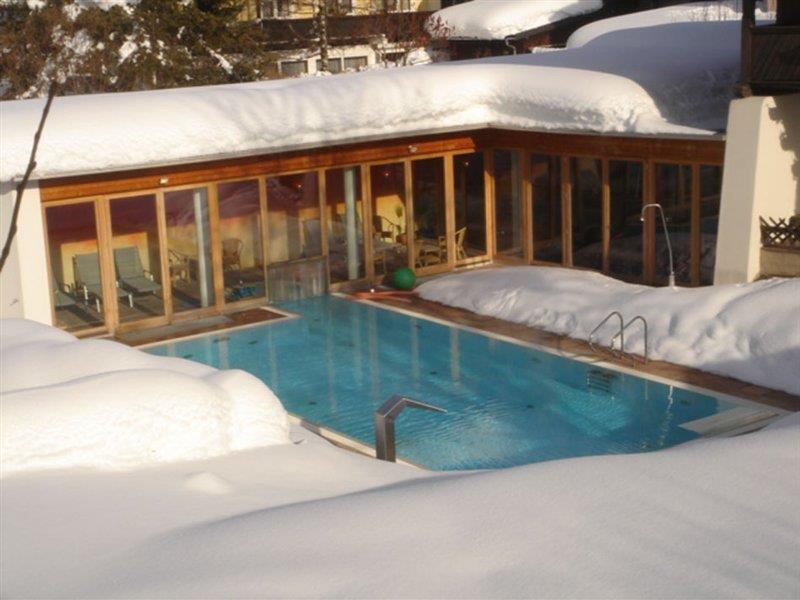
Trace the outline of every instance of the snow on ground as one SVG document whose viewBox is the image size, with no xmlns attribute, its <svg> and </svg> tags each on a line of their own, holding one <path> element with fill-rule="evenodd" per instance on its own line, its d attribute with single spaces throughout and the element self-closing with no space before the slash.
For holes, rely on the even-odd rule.
<svg viewBox="0 0 800 600">
<path fill-rule="evenodd" d="M 19 319 L 3 319 L 0 346 L 0 470 L 3 475 L 34 470 L 82 466 L 109 469 L 130 469 L 152 464 L 213 457 L 234 451 L 288 442 L 288 416 L 279 401 L 261 381 L 241 370 L 220 371 L 188 360 L 156 357 L 109 340 L 78 340 L 73 336 L 45 325 Z"/>
<path fill-rule="evenodd" d="M 603 5 L 602 0 L 473 0 L 445 8 L 433 14 L 431 19 L 442 23 L 447 29 L 445 37 L 466 39 L 502 39 L 508 36 L 533 29 L 571 17 L 599 10 Z"/>
<path fill-rule="evenodd" d="M 800 395 L 800 279 L 771 279 L 753 283 L 670 289 L 628 284 L 593 272 L 547 267 L 510 267 L 489 269 L 447 276 L 424 283 L 416 290 L 422 298 L 578 339 L 588 340 L 590 333 L 601 320 L 613 310 L 621 311 L 626 321 L 637 315 L 645 316 L 649 326 L 649 354 L 651 358 L 688 366 Z M 643 332 L 638 326 L 626 332 L 626 349 L 642 355 L 644 348 Z M 606 345 L 618 326 L 611 320 L 599 333 L 599 343 Z"/>
<path fill-rule="evenodd" d="M 35 177 L 42 178 L 279 151 L 375 138 L 380 139 L 431 132 L 487 127 L 628 134 L 708 135 L 725 129 L 728 107 L 739 72 L 740 25 L 736 22 L 686 20 L 604 34 L 580 46 L 558 51 L 338 75 L 334 77 L 303 78 L 220 86 L 56 98 L 39 147 Z M 3 135 L 0 156 L 0 180 L 7 181 L 23 173 L 44 100 L 3 101 L 0 122 Z"/>
<path fill-rule="evenodd" d="M 582 458 L 493 471 L 439 475 L 374 461 L 325 444 L 311 433 L 293 430 L 294 444 L 268 447 L 210 460 L 102 475 L 86 469 L 6 477 L 0 487 L 3 560 L 2 595 L 6 597 L 89 598 L 428 597 L 756 598 L 796 598 L 800 592 L 800 572 L 796 561 L 800 548 L 800 419 L 794 414 L 763 431 L 733 438 L 704 440 L 653 453 Z"/>
</svg>

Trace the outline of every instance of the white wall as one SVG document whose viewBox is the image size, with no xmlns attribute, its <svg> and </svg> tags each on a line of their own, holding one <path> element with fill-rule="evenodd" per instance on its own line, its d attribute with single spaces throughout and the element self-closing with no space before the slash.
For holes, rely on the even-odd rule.
<svg viewBox="0 0 800 600">
<path fill-rule="evenodd" d="M 729 112 L 714 283 L 732 283 L 752 281 L 758 277 L 760 266 L 760 236 L 759 217 L 788 217 L 800 211 L 800 93 L 777 97 L 753 97 L 733 101 Z"/>
<path fill-rule="evenodd" d="M 25 191 L 17 223 L 18 230 L 7 262 L 0 275 L 0 317 L 23 317 L 52 325 L 51 303 L 45 244 L 44 227 L 38 186 L 32 182 Z M 0 228 L 2 244 L 7 239 L 15 196 L 13 185 L 4 183 L 0 189 Z"/>
</svg>

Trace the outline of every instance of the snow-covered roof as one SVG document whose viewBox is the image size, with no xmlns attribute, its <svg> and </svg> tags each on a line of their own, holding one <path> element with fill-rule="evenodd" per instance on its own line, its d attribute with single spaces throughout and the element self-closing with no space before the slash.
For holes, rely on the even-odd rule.
<svg viewBox="0 0 800 600">
<path fill-rule="evenodd" d="M 571 17 L 599 10 L 603 5 L 602 0 L 471 0 L 464 3 L 445 8 L 433 14 L 430 22 L 442 24 L 445 29 L 439 32 L 442 36 L 452 39 L 500 39 L 556 22 Z"/>
<path fill-rule="evenodd" d="M 514 129 L 634 135 L 710 136 L 725 129 L 729 101 L 739 73 L 740 28 L 738 22 L 722 20 L 702 2 L 695 14 L 675 6 L 606 21 L 601 29 L 596 23 L 576 32 L 566 50 L 375 71 L 321 78 L 301 78 L 243 84 L 56 98 L 44 131 L 34 179 L 167 165 L 360 141 L 490 127 Z M 44 100 L 25 100 L 0 103 L 0 180 L 7 181 L 23 173 Z"/>
</svg>

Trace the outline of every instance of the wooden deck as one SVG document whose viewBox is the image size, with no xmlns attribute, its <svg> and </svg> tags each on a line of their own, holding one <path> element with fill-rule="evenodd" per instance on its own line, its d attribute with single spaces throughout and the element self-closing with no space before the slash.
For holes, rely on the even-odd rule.
<svg viewBox="0 0 800 600">
<path fill-rule="evenodd" d="M 607 352 L 600 356 L 591 350 L 586 342 L 463 310 L 422 299 L 416 296 L 409 296 L 410 302 L 406 302 L 388 298 L 382 298 L 374 301 L 384 304 L 477 329 L 548 347 L 569 354 L 578 355 L 631 368 L 631 360 L 620 361 Z M 688 367 L 661 361 L 650 361 L 645 365 L 637 363 L 636 370 L 642 372 L 719 392 L 790 411 L 800 411 L 800 397 L 730 378 L 717 375 Z"/>
<path fill-rule="evenodd" d="M 143 330 L 132 332 L 117 334 L 114 339 L 131 346 L 138 346 L 166 341 L 175 339 L 246 326 L 278 319 L 287 318 L 283 314 L 263 308 L 254 308 L 237 312 Z"/>
</svg>

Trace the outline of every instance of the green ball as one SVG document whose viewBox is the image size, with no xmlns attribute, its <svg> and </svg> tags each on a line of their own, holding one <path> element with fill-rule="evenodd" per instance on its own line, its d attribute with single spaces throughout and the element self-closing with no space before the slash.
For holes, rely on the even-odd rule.
<svg viewBox="0 0 800 600">
<path fill-rule="evenodd" d="M 413 289 L 416 280 L 416 276 L 413 270 L 407 267 L 403 267 L 395 271 L 393 277 L 393 284 L 397 289 L 404 290 L 409 290 Z"/>
</svg>

